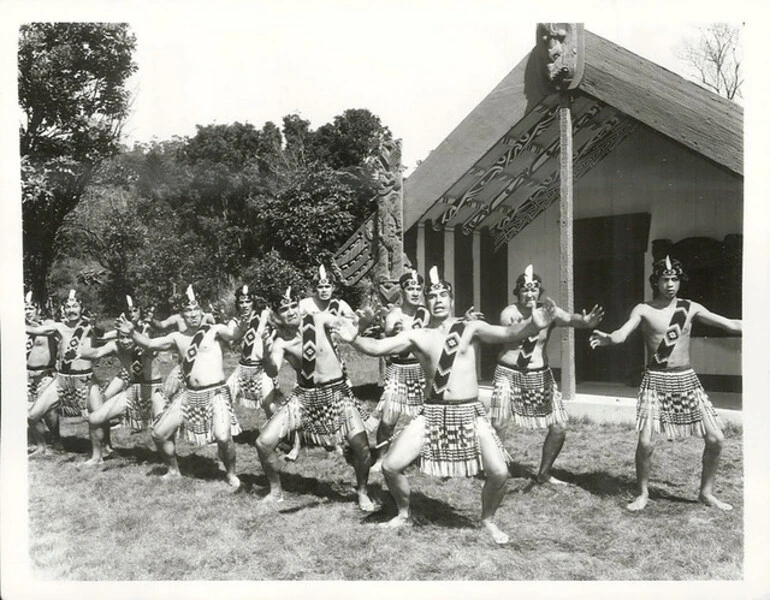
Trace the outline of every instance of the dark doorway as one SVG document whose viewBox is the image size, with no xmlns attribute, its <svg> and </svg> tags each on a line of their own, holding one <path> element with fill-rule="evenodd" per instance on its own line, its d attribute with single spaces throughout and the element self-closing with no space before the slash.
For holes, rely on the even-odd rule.
<svg viewBox="0 0 770 600">
<path fill-rule="evenodd" d="M 598 328 L 607 332 L 617 329 L 627 320 L 634 305 L 645 300 L 644 260 L 648 242 L 650 214 L 644 213 L 576 220 L 574 227 L 574 241 L 575 311 L 590 310 L 596 303 L 604 307 L 605 318 Z M 575 368 L 577 381 L 592 381 L 624 384 L 634 386 L 639 384 L 644 363 L 644 349 L 642 337 L 638 330 L 622 345 L 591 351 L 588 340 L 591 330 L 577 329 L 575 333 Z"/>
</svg>

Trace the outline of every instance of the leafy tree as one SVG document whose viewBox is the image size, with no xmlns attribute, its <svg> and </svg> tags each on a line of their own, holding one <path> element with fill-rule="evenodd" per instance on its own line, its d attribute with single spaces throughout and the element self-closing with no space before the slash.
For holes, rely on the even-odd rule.
<svg viewBox="0 0 770 600">
<path fill-rule="evenodd" d="M 335 117 L 332 123 L 323 125 L 313 134 L 311 144 L 314 157 L 335 169 L 343 169 L 349 167 L 356 167 L 364 165 L 368 159 L 376 155 L 381 141 L 391 139 L 392 135 L 389 129 L 382 125 L 378 117 L 366 109 L 346 109 L 343 114 Z"/>
<path fill-rule="evenodd" d="M 117 153 L 120 130 L 129 108 L 129 94 L 125 87 L 126 80 L 137 69 L 132 57 L 136 40 L 126 24 L 72 23 L 33 23 L 20 27 L 18 62 L 19 101 L 24 117 L 20 127 L 20 138 L 25 278 L 40 297 L 46 294 L 46 280 L 55 257 L 55 240 L 65 218 L 77 205 L 101 160 Z"/>
<path fill-rule="evenodd" d="M 730 100 L 742 97 L 741 89 L 743 84 L 741 32 L 739 27 L 724 23 L 715 23 L 699 27 L 699 36 L 685 41 L 679 51 L 679 55 L 689 66 L 699 84 Z"/>
</svg>

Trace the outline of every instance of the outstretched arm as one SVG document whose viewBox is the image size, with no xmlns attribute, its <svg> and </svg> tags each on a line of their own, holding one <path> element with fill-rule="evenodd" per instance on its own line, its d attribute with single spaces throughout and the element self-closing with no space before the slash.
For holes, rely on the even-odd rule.
<svg viewBox="0 0 770 600">
<path fill-rule="evenodd" d="M 90 346 L 81 347 L 77 357 L 92 361 L 93 361 L 109 355 L 117 354 L 117 347 L 115 341 L 111 341 L 106 344 L 95 348 Z"/>
<path fill-rule="evenodd" d="M 604 310 L 600 305 L 595 305 L 588 315 L 584 309 L 581 314 L 577 313 L 570 314 L 558 307 L 555 308 L 554 323 L 559 326 L 569 326 L 577 328 L 594 328 L 601 322 L 604 316 Z"/>
<path fill-rule="evenodd" d="M 38 325 L 34 325 L 28 324 L 25 327 L 25 331 L 27 335 L 31 335 L 36 336 L 40 335 L 43 336 L 47 336 L 54 335 L 57 331 L 58 327 L 56 322 L 52 321 Z"/>
<path fill-rule="evenodd" d="M 734 334 L 742 336 L 742 320 L 738 319 L 729 319 L 723 316 L 710 311 L 701 305 L 697 305 L 697 311 L 693 318 L 699 322 L 709 326 L 713 326 Z"/>
<path fill-rule="evenodd" d="M 116 329 L 123 329 L 130 333 L 135 343 L 144 348 L 152 350 L 165 350 L 173 348 L 175 345 L 173 333 L 168 335 L 156 338 L 150 338 L 144 334 L 135 329 L 133 323 L 127 320 L 122 313 L 116 320 Z"/>
<path fill-rule="evenodd" d="M 160 330 L 165 330 L 169 328 L 173 325 L 178 326 L 180 317 L 176 313 L 162 320 L 158 320 L 153 318 L 150 319 L 150 322 L 153 328 Z"/>
<path fill-rule="evenodd" d="M 371 356 L 385 356 L 413 350 L 415 346 L 413 339 L 413 334 L 414 330 L 407 330 L 397 334 L 395 336 L 378 339 L 359 336 L 358 326 L 352 321 L 345 319 L 339 319 L 332 329 L 339 339 L 350 344 L 359 351 Z"/>
<path fill-rule="evenodd" d="M 641 322 L 643 307 L 644 305 L 640 304 L 634 307 L 628 320 L 618 329 L 609 334 L 595 329 L 589 339 L 590 348 L 594 349 L 599 346 L 606 346 L 624 343 L 630 335 L 637 329 Z"/>
</svg>

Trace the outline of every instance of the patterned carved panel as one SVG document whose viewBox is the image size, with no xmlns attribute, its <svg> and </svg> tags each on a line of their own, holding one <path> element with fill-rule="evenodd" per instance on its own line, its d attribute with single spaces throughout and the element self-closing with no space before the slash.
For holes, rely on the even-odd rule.
<svg viewBox="0 0 770 600">
<path fill-rule="evenodd" d="M 376 222 L 376 212 L 368 218 L 334 255 L 334 261 L 339 271 L 339 275 L 346 284 L 352 285 L 358 282 L 369 273 L 374 265 L 373 235 Z"/>
<path fill-rule="evenodd" d="M 636 122 L 622 116 L 618 114 L 597 130 L 587 143 L 583 144 L 575 153 L 573 161 L 573 174 L 575 182 L 605 157 L 637 127 Z M 514 209 L 492 228 L 496 250 L 501 247 L 522 230 L 538 216 L 549 206 L 560 197 L 560 185 L 557 175 L 552 182 L 539 186 L 526 201 Z"/>
</svg>

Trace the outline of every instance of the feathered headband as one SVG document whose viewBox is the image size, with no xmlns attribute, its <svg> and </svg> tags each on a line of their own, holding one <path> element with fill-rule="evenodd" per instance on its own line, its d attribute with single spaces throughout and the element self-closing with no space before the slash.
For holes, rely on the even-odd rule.
<svg viewBox="0 0 770 600">
<path fill-rule="evenodd" d="M 542 281 L 539 275 L 535 274 L 531 264 L 526 267 L 524 272 L 517 279 L 515 288 L 513 293 L 518 296 L 518 295 L 522 290 L 531 291 L 541 291 L 542 287 Z"/>
<path fill-rule="evenodd" d="M 25 308 L 28 307 L 33 307 L 37 305 L 33 302 L 33 300 L 32 291 L 30 290 L 25 294 L 24 298 Z"/>
<path fill-rule="evenodd" d="M 682 265 L 677 259 L 672 259 L 667 255 L 664 259 L 660 259 L 653 264 L 652 274 L 650 277 L 650 282 L 654 285 L 662 276 L 675 276 L 684 281 L 688 278 L 687 277 Z"/>
<path fill-rule="evenodd" d="M 440 278 L 439 276 L 437 266 L 432 266 L 429 272 L 429 284 L 424 292 L 435 292 L 446 291 L 452 294 L 452 285 L 447 281 Z"/>
<path fill-rule="evenodd" d="M 81 305 L 81 301 L 77 296 L 75 289 L 70 289 L 67 297 L 63 303 L 64 305 L 68 305 L 73 304 Z"/>
<path fill-rule="evenodd" d="M 249 299 L 253 299 L 253 294 L 250 289 L 248 285 L 245 284 L 236 289 L 235 294 L 235 298 L 237 302 L 241 298 L 245 297 Z"/>
<path fill-rule="evenodd" d="M 317 285 L 328 285 L 332 284 L 331 278 L 329 276 L 323 264 L 321 264 L 318 269 L 317 280 Z"/>
<path fill-rule="evenodd" d="M 416 270 L 410 269 L 399 278 L 399 284 L 402 289 L 405 289 L 410 286 L 414 285 L 418 286 L 422 286 L 424 281 L 422 277 L 418 274 Z"/>
<path fill-rule="evenodd" d="M 199 303 L 196 297 L 191 284 L 187 288 L 185 294 L 181 300 L 181 308 L 199 308 Z"/>
</svg>

